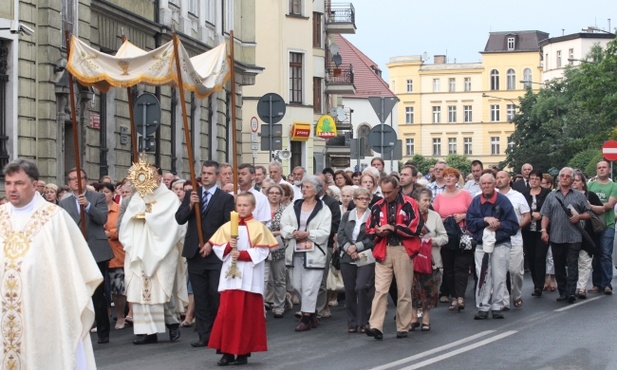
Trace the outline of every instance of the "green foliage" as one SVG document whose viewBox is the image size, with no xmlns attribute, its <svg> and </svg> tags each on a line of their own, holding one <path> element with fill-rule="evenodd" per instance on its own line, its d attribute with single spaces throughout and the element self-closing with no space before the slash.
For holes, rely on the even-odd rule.
<svg viewBox="0 0 617 370">
<path fill-rule="evenodd" d="M 435 165 L 437 161 L 437 159 L 431 158 L 426 158 L 419 154 L 415 154 L 411 159 L 406 162 L 406 164 L 411 164 L 415 166 L 423 175 L 428 173 L 429 168 Z"/>
<path fill-rule="evenodd" d="M 617 138 L 617 40 L 612 40 L 603 51 L 598 45 L 593 47 L 587 58 L 588 62 L 575 67 L 567 67 L 564 80 L 554 80 L 535 94 L 529 89 L 520 100 L 520 109 L 513 119 L 515 131 L 511 138 L 513 146 L 506 151 L 507 157 L 504 164 L 516 169 L 527 161 L 535 167 L 544 170 L 553 167 L 560 168 L 570 163 L 576 163 L 576 167 L 583 169 L 587 167 L 595 156 L 590 151 L 598 153 L 604 141 L 610 138 Z M 590 174 L 595 174 L 595 160 L 593 170 Z"/>
<path fill-rule="evenodd" d="M 588 177 L 595 174 L 595 169 L 597 162 L 602 158 L 601 149 L 587 149 L 582 151 L 577 154 L 568 162 L 568 166 L 577 169 L 581 169 Z"/>
<path fill-rule="evenodd" d="M 449 166 L 455 168 L 461 172 L 463 176 L 470 173 L 471 167 L 471 162 L 466 156 L 462 155 L 450 154 L 445 159 Z"/>
</svg>

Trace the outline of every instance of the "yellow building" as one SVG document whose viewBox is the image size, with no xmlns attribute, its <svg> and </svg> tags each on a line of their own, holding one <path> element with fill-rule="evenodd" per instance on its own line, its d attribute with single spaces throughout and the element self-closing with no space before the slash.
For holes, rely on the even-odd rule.
<svg viewBox="0 0 617 370">
<path fill-rule="evenodd" d="M 547 38 L 549 34 L 539 31 L 517 31 L 513 32 L 491 32 L 480 63 L 448 63 L 445 56 L 436 54 L 431 65 L 426 63 L 426 58 L 418 56 L 392 57 L 387 65 L 393 91 L 401 102 L 397 104 L 399 137 L 403 142 L 403 162 L 416 154 L 440 159 L 452 154 L 466 155 L 470 159 L 479 159 L 486 165 L 496 165 L 505 159 L 509 138 L 514 131 L 514 125 L 510 122 L 516 111 L 519 96 L 523 96 L 527 85 L 534 90 L 540 87 L 541 71 L 539 42 Z"/>
</svg>

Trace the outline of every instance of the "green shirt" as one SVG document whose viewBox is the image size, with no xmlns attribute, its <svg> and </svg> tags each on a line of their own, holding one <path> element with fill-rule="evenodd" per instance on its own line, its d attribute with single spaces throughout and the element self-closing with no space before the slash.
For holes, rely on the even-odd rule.
<svg viewBox="0 0 617 370">
<path fill-rule="evenodd" d="M 609 182 L 605 184 L 602 184 L 597 181 L 593 181 L 588 184 L 588 190 L 593 192 L 597 194 L 601 202 L 605 204 L 609 202 L 609 198 L 612 197 L 617 198 L 617 184 L 613 182 Z M 604 217 L 607 227 L 614 228 L 615 224 L 615 213 L 613 207 L 609 210 L 605 210 Z"/>
</svg>

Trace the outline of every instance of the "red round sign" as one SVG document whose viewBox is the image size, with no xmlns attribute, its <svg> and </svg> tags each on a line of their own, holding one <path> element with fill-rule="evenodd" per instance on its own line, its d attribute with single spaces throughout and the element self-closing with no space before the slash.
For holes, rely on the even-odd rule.
<svg viewBox="0 0 617 370">
<path fill-rule="evenodd" d="M 250 120 L 251 131 L 254 133 L 256 133 L 258 130 L 258 126 L 259 126 L 257 118 L 253 116 Z"/>
<path fill-rule="evenodd" d="M 617 160 L 617 141 L 615 140 L 608 140 L 603 144 L 602 149 L 602 153 L 604 158 L 608 161 L 613 161 Z"/>
</svg>

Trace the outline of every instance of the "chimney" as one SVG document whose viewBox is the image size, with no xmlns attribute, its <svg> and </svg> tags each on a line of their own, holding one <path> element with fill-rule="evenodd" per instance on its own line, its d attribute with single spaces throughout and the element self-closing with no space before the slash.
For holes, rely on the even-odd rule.
<svg viewBox="0 0 617 370">
<path fill-rule="evenodd" d="M 434 55 L 434 64 L 446 64 L 446 56 L 444 55 Z"/>
</svg>

